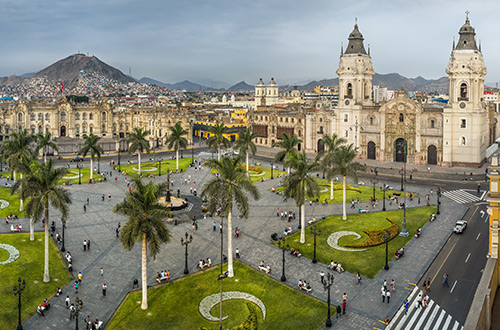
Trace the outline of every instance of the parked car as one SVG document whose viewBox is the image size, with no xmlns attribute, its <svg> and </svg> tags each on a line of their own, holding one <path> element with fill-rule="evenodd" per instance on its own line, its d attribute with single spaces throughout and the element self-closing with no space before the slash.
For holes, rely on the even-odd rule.
<svg viewBox="0 0 500 330">
<path fill-rule="evenodd" d="M 83 162 L 84 160 L 84 159 L 78 156 L 74 157 L 72 160 L 71 158 L 71 162 Z"/>
<path fill-rule="evenodd" d="M 461 221 L 457 221 L 453 229 L 453 232 L 458 233 L 463 233 L 467 226 L 467 221 L 463 220 L 459 220 Z"/>
</svg>

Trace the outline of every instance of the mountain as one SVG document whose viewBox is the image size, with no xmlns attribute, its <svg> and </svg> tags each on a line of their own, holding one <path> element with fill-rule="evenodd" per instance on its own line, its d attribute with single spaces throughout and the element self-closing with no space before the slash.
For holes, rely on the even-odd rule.
<svg viewBox="0 0 500 330">
<path fill-rule="evenodd" d="M 232 86 L 227 89 L 229 91 L 253 91 L 255 90 L 255 86 L 247 84 L 245 81 L 242 81 Z"/>
<path fill-rule="evenodd" d="M 20 77 L 22 76 L 16 76 L 12 75 L 8 77 L 0 77 L 0 86 L 13 86 L 24 83 L 24 82 L 26 78 Z"/>
<path fill-rule="evenodd" d="M 76 86 L 80 71 L 84 71 L 88 73 L 96 73 L 109 79 L 124 83 L 134 82 L 135 80 L 127 76 L 117 69 L 101 61 L 96 56 L 87 56 L 83 54 L 75 54 L 67 57 L 67 58 L 60 60 L 44 69 L 34 74 L 32 77 L 42 77 L 57 82 L 63 82 L 66 88 L 70 89 Z"/>
<path fill-rule="evenodd" d="M 35 72 L 29 72 L 31 73 L 27 73 L 20 75 L 20 77 L 27 78 L 28 78 L 35 74 Z"/>
<path fill-rule="evenodd" d="M 138 82 L 143 83 L 151 84 L 164 87 L 170 89 L 172 88 L 172 84 L 166 83 L 150 78 L 146 77 L 144 77 L 140 79 L 139 78 Z"/>
</svg>

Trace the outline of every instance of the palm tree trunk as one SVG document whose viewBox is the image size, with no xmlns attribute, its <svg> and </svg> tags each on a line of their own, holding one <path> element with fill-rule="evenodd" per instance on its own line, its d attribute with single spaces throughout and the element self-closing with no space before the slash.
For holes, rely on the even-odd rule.
<svg viewBox="0 0 500 330">
<path fill-rule="evenodd" d="M 141 154 L 142 153 L 138 152 L 138 173 L 140 177 L 141 174 Z"/>
<path fill-rule="evenodd" d="M 23 211 L 23 209 L 24 199 L 22 198 L 20 198 L 20 207 L 19 211 Z M 20 174 L 20 178 L 22 181 L 23 177 L 23 175 L 21 172 Z"/>
<path fill-rule="evenodd" d="M 48 282 L 50 281 L 49 270 L 49 229 L 48 225 L 49 221 L 49 205 L 47 197 L 45 199 L 45 222 L 44 226 L 45 232 L 45 250 L 44 271 L 44 276 L 43 280 L 44 282 Z"/>
<path fill-rule="evenodd" d="M 233 251 L 232 244 L 232 210 L 229 210 L 228 215 L 228 277 L 232 277 L 234 276 L 233 263 L 233 258 L 232 249 Z"/>
<path fill-rule="evenodd" d="M 176 169 L 179 170 L 179 151 L 177 148 L 176 153 Z"/>
<path fill-rule="evenodd" d="M 43 151 L 44 165 L 46 164 L 46 148 L 44 145 Z"/>
<path fill-rule="evenodd" d="M 334 198 L 334 194 L 333 183 L 333 179 L 331 179 L 331 183 L 330 186 L 331 184 L 330 190 L 331 188 L 330 200 L 333 200 Z"/>
<path fill-rule="evenodd" d="M 249 178 L 249 152 L 247 149 L 246 156 L 246 167 L 247 175 Z"/>
<path fill-rule="evenodd" d="M 218 145 L 218 161 L 220 161 L 220 145 Z"/>
<path fill-rule="evenodd" d="M 90 178 L 92 181 L 93 177 L 93 159 L 91 156 L 90 161 Z"/>
<path fill-rule="evenodd" d="M 301 206 L 301 220 L 300 218 L 301 224 L 301 228 L 300 243 L 303 244 L 305 243 L 305 209 L 305 205 L 303 202 Z"/>
<path fill-rule="evenodd" d="M 30 220 L 30 241 L 34 241 L 35 240 L 34 235 L 34 219 L 31 215 Z"/>
<path fill-rule="evenodd" d="M 13 170 L 13 176 L 12 180 L 13 182 L 16 181 L 17 177 L 16 176 L 16 170 Z"/>
<path fill-rule="evenodd" d="M 148 309 L 147 292 L 147 247 L 146 234 L 143 234 L 142 245 L 142 300 L 141 309 L 144 310 Z"/>
<path fill-rule="evenodd" d="M 346 177 L 344 174 L 343 179 L 343 220 L 347 220 L 346 211 Z"/>
</svg>

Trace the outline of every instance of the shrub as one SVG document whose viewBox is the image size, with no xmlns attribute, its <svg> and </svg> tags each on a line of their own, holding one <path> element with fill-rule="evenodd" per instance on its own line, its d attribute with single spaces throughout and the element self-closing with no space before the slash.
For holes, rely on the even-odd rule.
<svg viewBox="0 0 500 330">
<path fill-rule="evenodd" d="M 395 222 L 388 218 L 386 218 L 391 224 L 390 228 L 374 231 L 363 231 L 370 237 L 366 242 L 357 244 L 346 244 L 345 247 L 356 248 L 360 248 L 376 246 L 385 243 L 384 236 L 387 230 L 389 233 L 389 237 L 388 241 L 392 240 L 392 239 L 398 235 L 399 231 L 399 226 Z"/>
</svg>

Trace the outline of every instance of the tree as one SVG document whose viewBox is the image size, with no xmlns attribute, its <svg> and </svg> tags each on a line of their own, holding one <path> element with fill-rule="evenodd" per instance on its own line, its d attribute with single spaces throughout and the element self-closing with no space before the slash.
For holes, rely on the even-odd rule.
<svg viewBox="0 0 500 330">
<path fill-rule="evenodd" d="M 98 145 L 99 140 L 102 139 L 98 136 L 91 133 L 90 133 L 90 135 L 84 137 L 84 144 L 80 151 L 79 150 L 79 155 L 84 155 L 82 156 L 86 158 L 87 154 L 90 154 L 90 178 L 92 181 L 93 177 L 93 162 L 95 158 L 96 154 L 98 158 L 100 158 L 102 153 L 104 153 L 104 151 L 101 146 Z"/>
<path fill-rule="evenodd" d="M 285 197 L 290 197 L 294 199 L 297 206 L 301 208 L 301 230 L 300 243 L 305 243 L 305 201 L 306 197 L 311 200 L 319 196 L 319 186 L 317 181 L 312 177 L 310 175 L 319 168 L 319 164 L 315 161 L 311 163 L 308 160 L 304 151 L 301 153 L 292 153 L 286 158 L 285 162 L 291 169 L 291 173 L 285 177 L 283 186 L 285 187 L 284 194 Z"/>
<path fill-rule="evenodd" d="M 339 147 L 348 141 L 344 138 L 340 138 L 334 133 L 331 137 L 327 135 L 324 136 L 322 140 L 324 145 L 326 149 L 317 154 L 316 160 L 320 163 L 320 167 L 324 173 L 330 171 L 333 165 L 333 160 L 337 152 Z M 330 180 L 330 200 L 334 200 L 333 176 L 329 178 Z"/>
<path fill-rule="evenodd" d="M 27 172 L 30 163 L 34 158 L 34 154 L 31 143 L 35 140 L 35 136 L 29 134 L 25 129 L 19 132 L 12 132 L 9 139 L 3 141 L 3 146 L 2 150 L 5 156 L 8 165 L 13 171 L 13 180 L 16 180 L 16 171 L 20 171 L 20 179 L 23 179 L 23 174 Z M 24 204 L 24 200 L 20 194 L 20 211 L 23 211 Z"/>
<path fill-rule="evenodd" d="M 170 236 L 169 229 L 163 221 L 171 215 L 170 209 L 165 205 L 159 203 L 159 199 L 167 189 L 167 183 L 155 184 L 150 180 L 147 184 L 143 184 L 140 178 L 135 178 L 132 184 L 132 192 L 127 193 L 124 201 L 120 202 L 114 206 L 113 211 L 116 213 L 127 216 L 127 220 L 121 231 L 120 242 L 125 249 L 130 251 L 134 246 L 136 242 L 142 242 L 142 301 L 141 308 L 144 310 L 148 308 L 147 293 L 147 250 L 155 259 L 160 250 L 160 244 L 169 242 Z"/>
<path fill-rule="evenodd" d="M 141 171 L 141 155 L 145 150 L 149 155 L 150 149 L 149 143 L 146 138 L 150 133 L 149 129 L 145 131 L 142 127 L 138 128 L 134 128 L 134 131 L 128 135 L 127 140 L 128 148 L 128 152 L 131 154 L 137 152 L 138 156 L 138 173 L 140 177 Z"/>
<path fill-rule="evenodd" d="M 170 127 L 170 135 L 167 137 L 166 141 L 168 148 L 173 148 L 176 152 L 176 169 L 179 170 L 179 149 L 181 148 L 185 149 L 187 147 L 188 143 L 187 139 L 184 136 L 188 134 L 188 132 L 182 128 L 181 123 L 176 123 L 175 125 Z"/>
<path fill-rule="evenodd" d="M 43 217 L 45 220 L 44 226 L 45 234 L 45 252 L 44 275 L 43 282 L 50 282 L 49 269 L 49 225 L 50 221 L 49 214 L 49 204 L 61 213 L 61 218 L 66 220 L 69 213 L 69 206 L 72 202 L 70 194 L 66 189 L 59 185 L 59 182 L 66 172 L 65 168 L 55 168 L 53 159 L 49 159 L 46 164 L 41 164 L 34 160 L 30 166 L 30 171 L 25 178 L 15 183 L 13 190 L 18 189 L 19 185 L 24 185 L 22 194 L 31 197 L 27 204 L 26 213 L 36 221 L 38 221 Z"/>
<path fill-rule="evenodd" d="M 209 197 L 209 208 L 213 214 L 219 204 L 223 214 L 227 214 L 228 224 L 228 277 L 234 277 L 233 263 L 232 242 L 232 224 L 233 206 L 236 206 L 241 216 L 248 218 L 249 209 L 248 200 L 246 193 L 249 193 L 256 201 L 261 197 L 257 189 L 249 178 L 240 164 L 240 157 L 235 158 L 225 157 L 220 160 L 210 159 L 205 162 L 206 165 L 215 171 L 218 175 L 207 182 L 204 186 L 201 193 L 202 198 Z"/>
<path fill-rule="evenodd" d="M 217 148 L 218 158 L 217 158 L 220 162 L 220 155 L 221 157 L 220 148 L 222 144 L 226 149 L 230 145 L 230 141 L 223 135 L 227 133 L 227 127 L 222 123 L 220 124 L 215 124 L 215 126 L 211 126 L 209 130 L 210 136 L 206 141 L 208 147 L 213 150 L 213 149 Z"/>
<path fill-rule="evenodd" d="M 41 148 L 42 150 L 43 148 L 43 153 L 44 165 L 46 162 L 46 158 L 47 148 L 51 148 L 56 151 L 58 150 L 57 145 L 56 143 L 52 141 L 51 133 L 47 131 L 45 135 L 41 134 L 36 135 L 37 143 L 37 151 L 36 149 L 37 155 Z"/>
<path fill-rule="evenodd" d="M 343 220 L 347 220 L 346 211 L 346 177 L 349 176 L 356 182 L 358 181 L 357 171 L 365 170 L 365 167 L 359 163 L 354 161 L 357 154 L 356 150 L 354 148 L 353 144 L 348 145 L 343 145 L 338 148 L 338 151 L 333 158 L 333 166 L 328 173 L 328 178 L 330 179 L 337 175 L 343 175 Z"/>
<path fill-rule="evenodd" d="M 285 134 L 287 133 L 282 133 L 282 137 L 281 141 L 275 142 L 271 147 L 277 147 L 282 149 L 276 154 L 274 158 L 274 162 L 278 162 L 282 161 L 285 162 L 288 157 L 292 154 L 297 153 L 297 145 L 303 141 L 294 134 L 292 135 Z M 290 168 L 288 168 L 288 173 L 290 173 Z"/>
<path fill-rule="evenodd" d="M 249 174 L 249 155 L 250 151 L 254 156 L 256 152 L 256 146 L 253 140 L 259 136 L 258 134 L 254 133 L 253 134 L 249 128 L 248 128 L 243 132 L 239 132 L 239 136 L 238 139 L 236 143 L 236 149 L 240 151 L 240 153 L 245 153 L 246 155 L 246 165 L 247 177 Z"/>
</svg>

